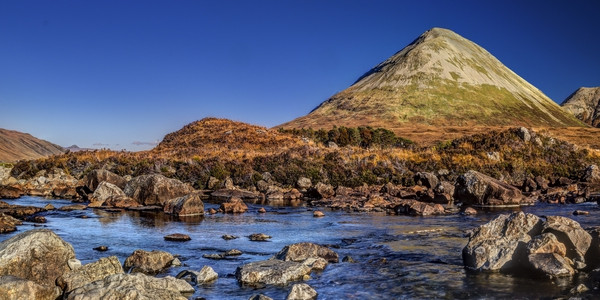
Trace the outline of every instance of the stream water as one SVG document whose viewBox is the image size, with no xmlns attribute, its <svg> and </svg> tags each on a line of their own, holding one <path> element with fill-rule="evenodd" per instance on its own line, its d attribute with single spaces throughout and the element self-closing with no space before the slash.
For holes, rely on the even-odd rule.
<svg viewBox="0 0 600 300">
<path fill-rule="evenodd" d="M 52 230 L 73 245 L 77 258 L 85 264 L 107 256 L 116 255 L 122 263 L 135 249 L 162 250 L 178 255 L 184 266 L 171 268 L 158 276 L 175 275 L 184 269 L 199 270 L 205 265 L 211 266 L 220 276 L 214 283 L 197 287 L 192 299 L 203 297 L 207 299 L 248 299 L 251 295 L 261 293 L 276 299 L 284 299 L 292 286 L 268 286 L 260 289 L 238 285 L 234 275 L 237 267 L 250 262 L 267 259 L 287 245 L 304 241 L 327 245 L 339 254 L 340 263 L 330 265 L 321 273 L 313 273 L 307 283 L 319 293 L 319 299 L 400 299 L 444 298 L 453 299 L 475 298 L 480 299 L 503 298 L 543 298 L 570 297 L 569 290 L 582 282 L 591 290 L 577 296 L 587 298 L 599 298 L 598 281 L 588 276 L 579 276 L 572 279 L 555 281 L 517 277 L 499 274 L 477 274 L 466 271 L 462 265 L 461 250 L 467 244 L 466 232 L 490 220 L 500 213 L 510 213 L 506 210 L 485 211 L 475 216 L 454 215 L 431 217 L 392 216 L 375 213 L 350 213 L 339 211 L 325 211 L 326 217 L 314 218 L 308 207 L 266 206 L 267 213 L 257 213 L 261 206 L 249 204 L 249 212 L 239 215 L 219 214 L 193 218 L 180 219 L 157 212 L 135 212 L 131 211 L 113 212 L 97 209 L 70 212 L 52 211 L 43 214 L 48 220 L 41 226 Z M 521 209 L 537 215 L 559 215 L 573 218 L 584 227 L 600 225 L 600 210 L 595 202 L 576 205 L 538 205 Z M 51 203 L 57 208 L 71 203 L 66 200 L 53 200 L 35 197 L 24 197 L 14 200 L 2 200 L 12 204 L 42 206 Z M 231 249 L 241 250 L 243 255 L 222 260 L 213 260 L 201 257 L 205 254 L 221 253 Z M 187 242 L 166 242 L 163 237 L 172 233 L 186 233 L 193 239 Z M 264 233 L 273 237 L 268 242 L 252 242 L 246 237 L 253 233 Z M 20 232 L 36 228 L 33 223 L 24 223 L 15 233 L 0 235 L 0 242 Z M 590 211 L 590 215 L 572 216 L 574 209 Z M 238 239 L 226 241 L 220 237 L 225 234 L 237 235 Z M 109 251 L 98 252 L 92 249 L 101 245 L 109 246 Z M 351 256 L 357 263 L 341 262 L 344 256 Z M 217 204 L 205 203 L 205 209 L 218 208 Z"/>
</svg>

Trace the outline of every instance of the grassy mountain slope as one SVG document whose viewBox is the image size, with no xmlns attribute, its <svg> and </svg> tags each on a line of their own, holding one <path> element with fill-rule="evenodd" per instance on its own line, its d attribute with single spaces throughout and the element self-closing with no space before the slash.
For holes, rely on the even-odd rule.
<svg viewBox="0 0 600 300">
<path fill-rule="evenodd" d="M 408 46 L 360 77 L 351 87 L 331 97 L 307 115 L 281 125 L 284 128 L 300 128 L 304 127 L 325 128 L 335 125 L 352 126 L 367 125 L 375 127 L 394 128 L 418 125 L 439 127 L 444 126 L 470 127 L 475 126 L 507 126 L 560 127 L 573 126 L 580 127 L 585 125 L 566 112 L 539 90 L 509 69 L 483 48 L 447 29 L 435 28 L 426 32 Z"/>
</svg>

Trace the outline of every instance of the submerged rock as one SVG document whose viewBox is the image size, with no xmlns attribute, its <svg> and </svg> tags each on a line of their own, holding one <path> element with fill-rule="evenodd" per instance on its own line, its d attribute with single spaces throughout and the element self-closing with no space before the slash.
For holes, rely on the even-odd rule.
<svg viewBox="0 0 600 300">
<path fill-rule="evenodd" d="M 154 275 L 171 266 L 174 256 L 168 252 L 162 251 L 154 250 L 150 252 L 143 250 L 138 249 L 133 252 L 125 261 L 123 266 L 125 270 L 134 273 L 140 272 L 145 274 Z"/>
<path fill-rule="evenodd" d="M 57 278 L 69 271 L 68 261 L 75 258 L 75 254 L 72 246 L 50 230 L 44 229 L 37 229 L 22 233 L 0 243 L 0 275 L 10 275 L 33 281 L 39 284 L 48 285 L 54 285 Z"/>
<path fill-rule="evenodd" d="M 180 242 L 187 241 L 191 240 L 191 237 L 189 235 L 178 233 L 173 233 L 175 234 L 171 234 L 164 236 L 164 240 L 169 241 L 176 241 Z"/>
<path fill-rule="evenodd" d="M 261 233 L 250 234 L 249 239 L 252 241 L 266 241 L 271 238 L 271 236 Z"/>
<path fill-rule="evenodd" d="M 304 242 L 302 243 L 298 243 L 286 246 L 279 252 L 273 257 L 285 261 L 292 261 L 301 262 L 307 259 L 312 258 L 322 258 L 329 262 L 337 263 L 339 260 L 338 254 L 326 247 L 318 245 L 313 243 Z"/>
<path fill-rule="evenodd" d="M 194 288 L 184 280 L 169 276 L 162 278 L 156 278 L 138 273 L 136 274 L 116 274 L 108 276 L 102 279 L 85 285 L 72 291 L 66 298 L 70 300 L 101 299 L 140 300 L 138 299 L 157 300 L 188 300 L 184 295 L 194 293 Z"/>
<path fill-rule="evenodd" d="M 79 204 L 73 204 L 71 205 L 67 205 L 59 208 L 60 211 L 68 211 L 83 210 L 87 209 L 87 205 Z"/>
</svg>

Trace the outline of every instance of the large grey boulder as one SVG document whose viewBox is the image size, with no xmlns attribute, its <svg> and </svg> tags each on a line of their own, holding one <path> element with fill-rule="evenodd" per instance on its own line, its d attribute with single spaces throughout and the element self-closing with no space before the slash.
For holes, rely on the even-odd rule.
<svg viewBox="0 0 600 300">
<path fill-rule="evenodd" d="M 193 193 L 188 195 L 176 198 L 171 199 L 166 201 L 164 205 L 164 212 L 168 214 L 179 216 L 191 216 L 204 215 L 204 205 L 198 193 Z"/>
<path fill-rule="evenodd" d="M 458 201 L 462 201 L 462 203 L 467 205 L 488 206 L 519 206 L 525 199 L 520 191 L 516 188 L 508 184 L 476 171 L 471 170 L 463 175 L 459 176 L 455 185 L 454 198 Z"/>
<path fill-rule="evenodd" d="M 118 175 L 107 170 L 101 169 L 96 169 L 88 173 L 84 178 L 84 185 L 88 188 L 90 192 L 94 192 L 97 188 L 102 182 L 107 182 L 117 186 L 121 189 L 124 189 L 127 183 L 126 179 Z"/>
<path fill-rule="evenodd" d="M 9 275 L 4 276 L 0 276 L 0 299 L 7 300 L 56 300 L 63 292 L 56 286 L 42 285 L 32 281 Z"/>
<path fill-rule="evenodd" d="M 148 251 L 138 249 L 133 252 L 125 261 L 123 266 L 126 271 L 130 271 L 131 273 L 135 273 L 139 272 L 151 275 L 154 275 L 171 266 L 174 259 L 173 255 L 167 252 L 158 250 Z"/>
<path fill-rule="evenodd" d="M 105 258 L 101 258 L 95 262 L 87 264 L 66 273 L 57 279 L 57 285 L 61 287 L 64 291 L 66 293 L 90 283 L 104 278 L 110 275 L 124 273 L 123 269 L 117 257 L 115 256 Z"/>
<path fill-rule="evenodd" d="M 187 184 L 175 179 L 171 179 L 159 174 L 153 174 L 149 175 L 144 175 L 133 178 L 132 180 L 128 182 L 124 189 L 125 194 L 135 200 L 139 203 L 146 206 L 157 205 L 162 207 L 167 200 L 184 196 L 194 192 L 193 188 Z"/>
<path fill-rule="evenodd" d="M 327 247 L 318 245 L 313 243 L 304 242 L 302 243 L 298 243 L 286 246 L 279 252 L 274 256 L 274 258 L 285 261 L 289 261 L 302 262 L 310 258 L 322 258 L 329 262 L 337 263 L 339 260 L 338 254 Z"/>
<path fill-rule="evenodd" d="M 10 275 L 33 281 L 39 284 L 54 286 L 57 278 L 69 271 L 68 261 L 75 258 L 75 254 L 72 246 L 50 230 L 44 229 L 37 229 L 22 233 L 0 243 L 0 275 Z"/>
<path fill-rule="evenodd" d="M 236 277 L 240 283 L 250 285 L 268 284 L 273 285 L 286 285 L 288 282 L 301 280 L 310 274 L 312 268 L 302 263 L 291 261 L 284 261 L 276 259 L 271 259 L 269 260 L 254 262 L 241 266 L 236 269 Z"/>
<path fill-rule="evenodd" d="M 516 268 L 525 262 L 527 253 L 525 247 L 528 242 L 532 239 L 531 236 L 540 234 L 542 229 L 542 220 L 538 217 L 532 214 L 526 214 L 522 212 L 518 212 L 510 215 L 500 215 L 488 223 L 479 227 L 470 238 L 462 252 L 464 264 L 468 268 L 481 271 L 485 270 L 489 271 L 504 270 Z"/>
<path fill-rule="evenodd" d="M 179 279 L 169 276 L 162 278 L 156 278 L 138 273 L 136 274 L 116 274 L 108 276 L 102 279 L 85 285 L 72 291 L 66 298 L 70 300 L 105 299 L 134 300 L 184 300 L 189 299 L 184 295 L 189 295 L 195 292 L 193 287 L 184 280 Z"/>
</svg>

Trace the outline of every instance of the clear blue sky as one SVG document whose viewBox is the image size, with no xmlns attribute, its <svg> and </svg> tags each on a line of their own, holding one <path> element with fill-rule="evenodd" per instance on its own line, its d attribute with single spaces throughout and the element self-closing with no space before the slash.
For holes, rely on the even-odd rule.
<svg viewBox="0 0 600 300">
<path fill-rule="evenodd" d="M 167 133 L 178 129 L 188 123 L 208 116 L 223 117 L 270 127 L 303 115 L 335 93 L 346 88 L 365 72 L 408 44 L 425 31 L 433 27 L 448 28 L 484 47 L 506 65 L 559 103 L 580 86 L 600 86 L 600 1 L 378 1 L 374 0 L 356 1 L 261 1 L 105 1 L 5 1 L 0 2 L 0 127 L 26 132 L 64 146 L 76 144 L 82 147 L 105 147 L 134 150 L 152 148 L 147 143 L 159 140 Z"/>
</svg>

